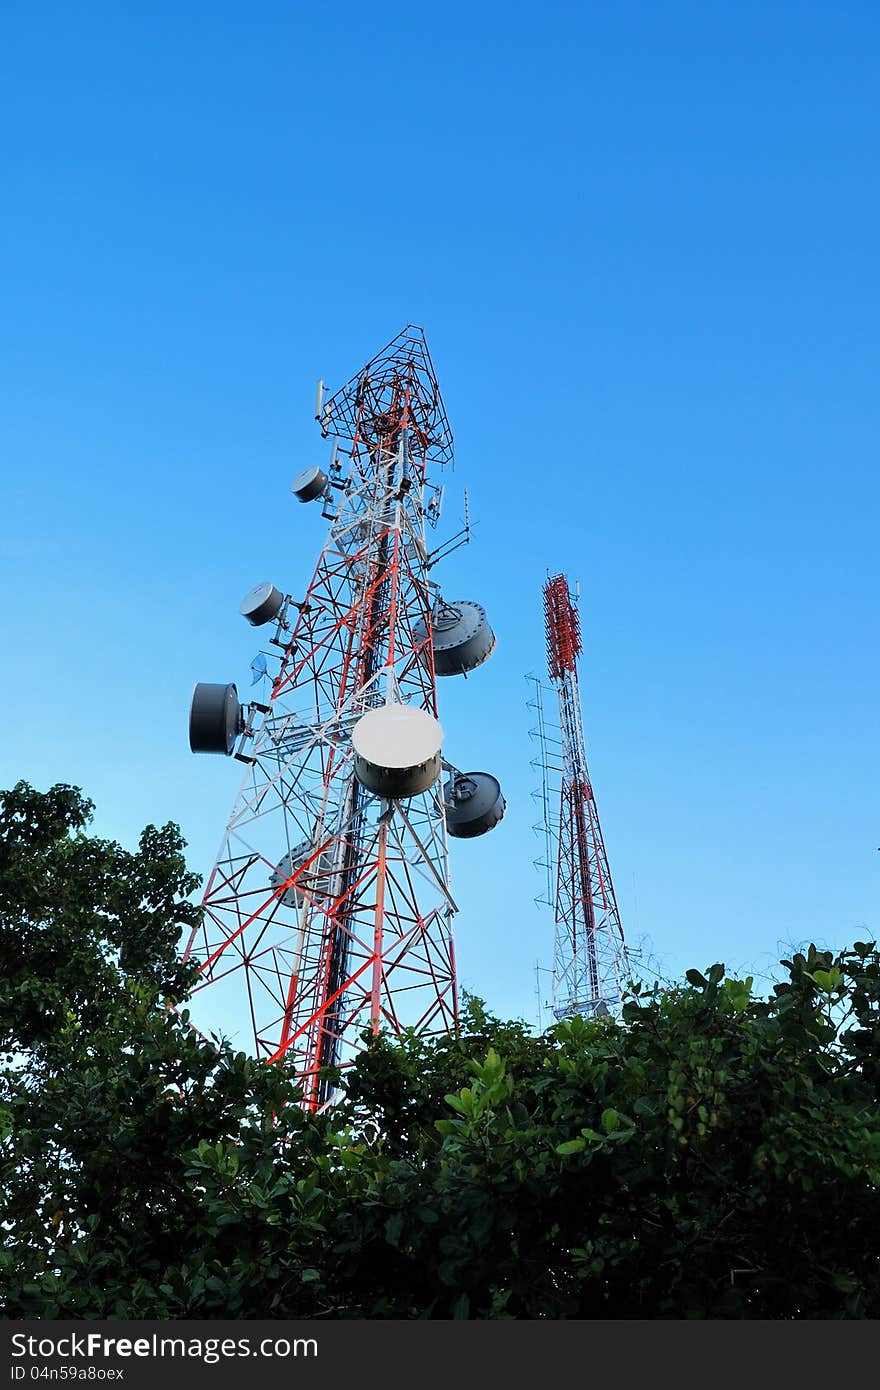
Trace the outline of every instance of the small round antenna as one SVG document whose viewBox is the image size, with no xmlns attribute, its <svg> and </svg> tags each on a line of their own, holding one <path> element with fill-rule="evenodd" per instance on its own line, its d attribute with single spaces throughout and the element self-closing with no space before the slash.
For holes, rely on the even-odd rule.
<svg viewBox="0 0 880 1390">
<path fill-rule="evenodd" d="M 499 783 L 493 776 L 485 772 L 455 773 L 444 786 L 444 805 L 448 834 L 456 838 L 473 838 L 488 832 L 496 826 L 504 816 L 506 805 Z"/>
<path fill-rule="evenodd" d="M 351 734 L 355 754 L 354 767 L 357 778 L 365 788 L 379 796 L 391 799 L 404 799 L 427 790 L 439 777 L 441 764 L 440 755 L 443 734 L 441 726 L 427 711 L 408 705 L 390 704 L 369 711 L 357 722 Z"/>
<path fill-rule="evenodd" d="M 468 601 L 445 602 L 441 600 L 432 618 L 432 639 L 435 673 L 438 677 L 464 674 L 481 665 L 493 653 L 496 639 L 481 605 Z M 415 634 L 417 639 L 424 636 L 423 625 Z"/>
<path fill-rule="evenodd" d="M 197 683 L 194 688 L 190 710 L 189 733 L 191 751 L 195 753 L 214 753 L 231 755 L 237 739 L 244 727 L 244 715 L 238 699 L 236 684 Z"/>
<path fill-rule="evenodd" d="M 257 585 L 245 595 L 240 606 L 240 612 L 252 626 L 261 626 L 276 618 L 284 602 L 283 594 L 272 584 L 267 582 Z"/>
<path fill-rule="evenodd" d="M 305 900 L 313 900 L 314 894 L 326 891 L 333 865 L 333 855 L 331 850 L 321 853 L 282 895 L 281 901 L 288 906 L 300 908 Z M 310 841 L 303 841 L 282 858 L 268 880 L 273 889 L 286 882 L 314 854 L 314 847 Z"/>
<path fill-rule="evenodd" d="M 319 466 L 310 466 L 299 473 L 294 479 L 291 485 L 291 490 L 300 502 L 305 503 L 315 500 L 324 494 L 328 484 L 328 477 Z"/>
</svg>

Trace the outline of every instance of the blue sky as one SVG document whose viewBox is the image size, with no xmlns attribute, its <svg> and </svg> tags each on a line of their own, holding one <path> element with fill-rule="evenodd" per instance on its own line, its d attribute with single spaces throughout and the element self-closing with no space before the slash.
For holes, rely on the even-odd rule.
<svg viewBox="0 0 880 1390">
<path fill-rule="evenodd" d="M 525 672 L 543 667 L 540 586 L 548 567 L 580 580 L 585 651 L 581 674 L 588 753 L 627 936 L 649 940 L 668 973 L 718 960 L 763 971 L 785 941 L 844 942 L 878 929 L 877 683 L 878 187 L 880 12 L 873 4 L 626 4 L 235 6 L 17 4 L 4 13 L 1 55 L 0 388 L 6 710 L 0 778 L 80 783 L 97 803 L 97 828 L 130 844 L 146 821 L 179 820 L 195 867 L 208 871 L 237 787 L 238 765 L 190 756 L 185 725 L 193 680 L 246 680 L 257 644 L 236 613 L 242 592 L 263 579 L 304 591 L 324 535 L 321 516 L 291 499 L 290 478 L 326 451 L 311 417 L 315 377 L 337 386 L 408 321 L 425 326 L 457 440 L 457 464 L 446 503 L 450 522 L 468 486 L 476 535 L 441 572 L 447 593 L 484 602 L 499 638 L 496 654 L 467 682 L 441 686 L 448 752 L 461 765 L 495 771 L 509 799 L 508 817 L 492 836 L 452 846 L 461 979 L 501 1012 L 535 1017 L 535 959 L 549 963 L 551 924 L 539 910 Z"/>
</svg>

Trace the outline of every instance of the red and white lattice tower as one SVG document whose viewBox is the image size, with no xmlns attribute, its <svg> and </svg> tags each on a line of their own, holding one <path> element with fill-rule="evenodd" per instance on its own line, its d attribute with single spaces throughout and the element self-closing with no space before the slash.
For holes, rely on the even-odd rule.
<svg viewBox="0 0 880 1390">
<path fill-rule="evenodd" d="M 234 685 L 195 687 L 189 736 L 193 751 L 232 753 L 247 766 L 204 897 L 204 918 L 186 948 L 201 963 L 201 988 L 211 987 L 231 1012 L 246 1007 L 258 1057 L 290 1063 L 303 1081 L 305 1104 L 315 1109 L 331 1098 L 334 1069 L 349 1063 L 364 1030 L 442 1032 L 455 1027 L 458 1006 L 446 835 L 472 836 L 493 828 L 505 810 L 499 787 L 486 773 L 462 774 L 441 755 L 435 676 L 470 671 L 490 654 L 495 640 L 479 604 L 444 602 L 429 575 L 431 566 L 467 539 L 467 528 L 429 552 L 425 529 L 439 520 L 442 493 L 437 474 L 452 458 L 452 437 L 423 332 L 409 326 L 325 404 L 320 383 L 316 411 L 324 437 L 333 436 L 329 464 L 304 470 L 291 486 L 300 502 L 321 501 L 330 529 L 305 596 L 299 603 L 269 583 L 258 585 L 242 602 L 242 615 L 273 633 L 262 662 L 272 686 L 267 701 L 240 707 Z"/>
<path fill-rule="evenodd" d="M 546 805 L 550 843 L 549 866 L 556 871 L 553 892 L 555 925 L 552 1009 L 558 1020 L 576 1013 L 591 1016 L 617 1013 L 628 974 L 624 937 L 587 762 L 578 682 L 577 659 L 581 651 L 580 618 L 564 574 L 549 577 L 543 588 L 549 675 L 558 696 L 560 744 L 557 768 L 561 778 L 557 815 Z M 542 743 L 547 746 L 542 704 L 538 687 L 537 702 Z"/>
</svg>

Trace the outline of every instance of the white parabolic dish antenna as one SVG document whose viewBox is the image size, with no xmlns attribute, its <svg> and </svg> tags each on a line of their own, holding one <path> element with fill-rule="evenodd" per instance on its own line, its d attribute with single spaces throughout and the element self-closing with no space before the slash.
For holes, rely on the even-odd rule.
<svg viewBox="0 0 880 1390">
<path fill-rule="evenodd" d="M 380 796 L 397 799 L 412 796 L 428 789 L 438 779 L 443 731 L 438 721 L 426 711 L 409 705 L 389 704 L 369 711 L 357 722 L 352 732 L 352 742 L 355 753 L 355 771 L 359 781 L 369 790 Z"/>
</svg>

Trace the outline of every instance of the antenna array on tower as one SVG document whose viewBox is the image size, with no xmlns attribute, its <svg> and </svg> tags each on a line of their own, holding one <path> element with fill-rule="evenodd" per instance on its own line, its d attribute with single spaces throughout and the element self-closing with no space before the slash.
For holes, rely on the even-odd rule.
<svg viewBox="0 0 880 1390">
<path fill-rule="evenodd" d="M 450 546 L 429 553 L 424 529 L 439 522 L 442 489 L 436 473 L 452 460 L 452 436 L 423 332 L 409 326 L 331 397 L 320 383 L 314 408 L 323 436 L 334 435 L 327 471 L 313 464 L 299 472 L 291 488 L 300 503 L 320 501 L 330 527 L 312 579 L 300 603 L 269 582 L 256 586 L 241 604 L 243 617 L 268 631 L 275 655 L 269 703 L 240 706 L 235 685 L 197 685 L 191 707 L 190 738 L 193 751 L 235 754 L 246 769 L 205 894 L 203 923 L 186 948 L 201 963 L 201 987 L 215 987 L 248 1011 L 257 1055 L 295 1066 L 311 1109 L 331 1099 L 336 1068 L 350 1062 L 363 1030 L 441 1032 L 455 1027 L 458 1007 L 447 838 L 473 838 L 495 827 L 505 811 L 499 783 L 486 772 L 461 772 L 442 754 L 436 678 L 469 672 L 489 657 L 496 641 L 480 604 L 445 600 L 428 572 Z"/>
</svg>

